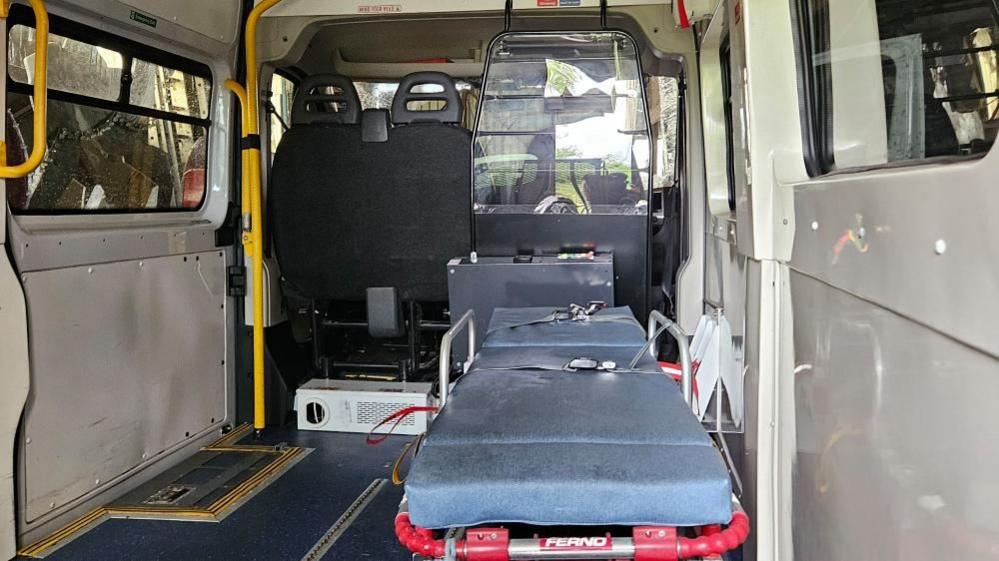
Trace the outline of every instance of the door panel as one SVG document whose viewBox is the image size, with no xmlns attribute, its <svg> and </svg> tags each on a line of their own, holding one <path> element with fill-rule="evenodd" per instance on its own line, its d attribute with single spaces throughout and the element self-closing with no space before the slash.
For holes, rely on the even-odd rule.
<svg viewBox="0 0 999 561">
<path fill-rule="evenodd" d="M 29 372 L 26 313 L 24 296 L 8 254 L 6 220 L 0 220 L 0 370 L 3 374 L 0 378 L 0 558 L 6 559 L 14 556 L 17 550 L 14 476 L 15 441 L 22 412 L 28 392 Z M 5 21 L 0 21 L 0 42 L 7 43 L 7 27 Z M 0 88 L 0 109 L 6 109 L 6 91 Z M 6 75 L 6 57 L 0 57 L 0 75 Z M 6 193 L 6 181 L 0 180 L 0 193 Z M 6 127 L 1 127 L 0 138 L 6 141 Z"/>
<path fill-rule="evenodd" d="M 210 252 L 28 273 L 22 277 L 29 304 L 32 330 L 33 384 L 24 426 L 25 505 L 28 523 L 71 502 L 191 437 L 204 432 L 226 417 L 226 334 L 224 316 L 226 302 L 223 252 Z"/>
<path fill-rule="evenodd" d="M 796 371 L 792 385 L 796 430 L 793 514 L 795 525 L 795 559 L 980 559 L 999 535 L 992 513 L 999 493 L 995 470 L 999 463 L 999 428 L 993 420 L 991 402 L 999 392 L 999 364 L 993 356 L 975 350 L 948 336 L 809 276 L 791 273 Z"/>
<path fill-rule="evenodd" d="M 230 315 L 234 300 L 227 295 L 227 264 L 233 263 L 233 247 L 216 247 L 216 230 L 224 220 L 230 197 L 233 104 L 222 80 L 234 74 L 236 50 L 216 51 L 218 40 L 176 44 L 156 35 L 174 23 L 136 33 L 127 11 L 111 10 L 99 17 L 95 2 L 49 6 L 55 34 L 134 56 L 134 61 L 153 59 L 148 82 L 132 81 L 130 96 L 122 94 L 108 119 L 98 120 L 89 117 L 108 115 L 108 109 L 92 103 L 93 93 L 74 98 L 61 97 L 49 116 L 50 158 L 31 179 L 33 198 L 42 185 L 51 189 L 71 185 L 82 198 L 46 197 L 6 213 L 17 292 L 3 287 L 3 262 L 0 268 L 0 330 L 5 297 L 17 294 L 27 315 L 24 355 L 30 350 L 30 390 L 16 443 L 16 458 L 17 530 L 21 544 L 41 538 L 90 509 L 102 505 L 167 468 L 218 435 L 221 427 L 231 423 L 234 367 Z M 198 207 L 183 205 L 192 186 L 187 180 L 203 169 L 205 201 Z M 134 110 L 151 90 L 171 101 L 146 115 Z M 114 196 L 129 193 L 126 205 Z M 197 80 L 211 82 L 211 90 L 200 86 Z M 25 91 L 19 93 L 23 117 Z M 139 192 L 138 205 L 130 196 Z"/>
<path fill-rule="evenodd" d="M 0 221 L 0 366 L 3 374 L 0 378 L 0 536 L 0 558 L 6 559 L 14 556 L 16 550 L 15 527 L 14 452 L 17 429 L 28 392 L 29 378 L 26 310 L 23 293 L 9 261 L 3 239 L 4 224 Z"/>
</svg>

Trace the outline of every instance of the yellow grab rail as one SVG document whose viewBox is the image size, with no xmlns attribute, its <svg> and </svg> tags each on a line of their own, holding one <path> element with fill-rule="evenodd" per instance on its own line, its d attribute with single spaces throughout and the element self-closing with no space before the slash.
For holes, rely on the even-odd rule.
<svg viewBox="0 0 999 561">
<path fill-rule="evenodd" d="M 246 169 L 244 175 L 244 191 L 249 191 L 249 236 L 244 231 L 243 244 L 247 254 L 252 255 L 253 349 L 254 428 L 258 434 L 266 427 L 265 402 L 265 362 L 263 302 L 263 246 L 261 176 L 261 149 L 259 130 L 259 72 L 257 60 L 257 29 L 261 15 L 281 0 L 263 0 L 251 10 L 246 24 L 245 43 L 246 67 L 247 71 L 244 151 Z M 244 229 L 246 220 L 244 213 Z"/>
<path fill-rule="evenodd" d="M 47 76 L 49 21 L 43 0 L 28 0 L 34 12 L 36 33 L 35 38 L 34 87 L 33 142 L 32 150 L 25 162 L 12 166 L 0 165 L 0 178 L 5 179 L 22 178 L 34 171 L 43 161 L 47 145 Z M 0 19 L 7 19 L 9 12 L 10 0 L 0 0 Z M 0 161 L 6 162 L 6 146 L 4 142 Z"/>
<path fill-rule="evenodd" d="M 241 138 L 246 138 L 248 131 L 248 113 L 249 109 L 247 96 L 245 88 L 235 80 L 227 79 L 224 83 L 225 87 L 231 91 L 237 98 L 240 104 L 241 112 Z M 250 196 L 250 190 L 244 187 L 241 191 L 241 222 L 244 235 L 244 246 L 248 245 L 249 240 L 248 236 L 251 225 L 250 220 L 251 215 Z M 245 184 L 248 165 L 248 154 L 246 150 L 241 150 L 241 177 Z M 248 251 L 253 248 L 246 247 Z"/>
</svg>

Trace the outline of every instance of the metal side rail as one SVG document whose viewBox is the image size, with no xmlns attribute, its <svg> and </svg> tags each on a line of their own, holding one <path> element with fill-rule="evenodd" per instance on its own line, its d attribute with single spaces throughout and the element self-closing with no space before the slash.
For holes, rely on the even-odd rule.
<svg viewBox="0 0 999 561">
<path fill-rule="evenodd" d="M 463 329 L 467 329 L 468 337 L 468 358 L 463 367 L 466 373 L 475 355 L 476 333 L 474 310 L 468 310 L 442 337 L 439 358 L 439 407 L 443 409 L 448 398 L 450 382 L 451 364 L 451 356 L 453 341 Z"/>
<path fill-rule="evenodd" d="M 696 406 L 693 397 L 694 374 L 689 340 L 685 331 L 678 325 L 660 312 L 654 310 L 650 315 L 648 322 L 648 350 L 654 358 L 658 358 L 658 348 L 656 343 L 663 332 L 667 332 L 677 341 L 681 371 L 681 390 L 684 399 L 692 409 Z"/>
</svg>

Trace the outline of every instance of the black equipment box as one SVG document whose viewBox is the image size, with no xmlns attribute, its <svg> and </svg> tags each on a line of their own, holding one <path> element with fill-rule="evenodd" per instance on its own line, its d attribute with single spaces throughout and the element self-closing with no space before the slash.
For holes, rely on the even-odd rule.
<svg viewBox="0 0 999 561">
<path fill-rule="evenodd" d="M 584 257 L 542 256 L 496 257 L 479 257 L 474 263 L 468 258 L 453 259 L 447 264 L 449 297 L 452 323 L 457 322 L 470 308 L 476 312 L 477 346 L 481 344 L 494 309 L 498 307 L 532 307 L 541 306 L 566 307 L 572 304 L 584 305 L 598 300 L 614 306 L 614 265 L 611 253 Z M 458 361 L 464 361 L 467 356 L 467 337 L 461 333 L 454 341 L 452 357 Z"/>
</svg>

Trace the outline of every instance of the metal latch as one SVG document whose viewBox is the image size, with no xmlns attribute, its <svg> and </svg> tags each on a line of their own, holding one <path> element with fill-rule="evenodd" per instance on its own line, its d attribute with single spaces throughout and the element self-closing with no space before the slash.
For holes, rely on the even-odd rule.
<svg viewBox="0 0 999 561">
<path fill-rule="evenodd" d="M 242 266 L 227 266 L 227 292 L 230 297 L 244 297 L 246 294 L 246 286 L 247 282 L 246 275 L 246 268 Z"/>
</svg>

